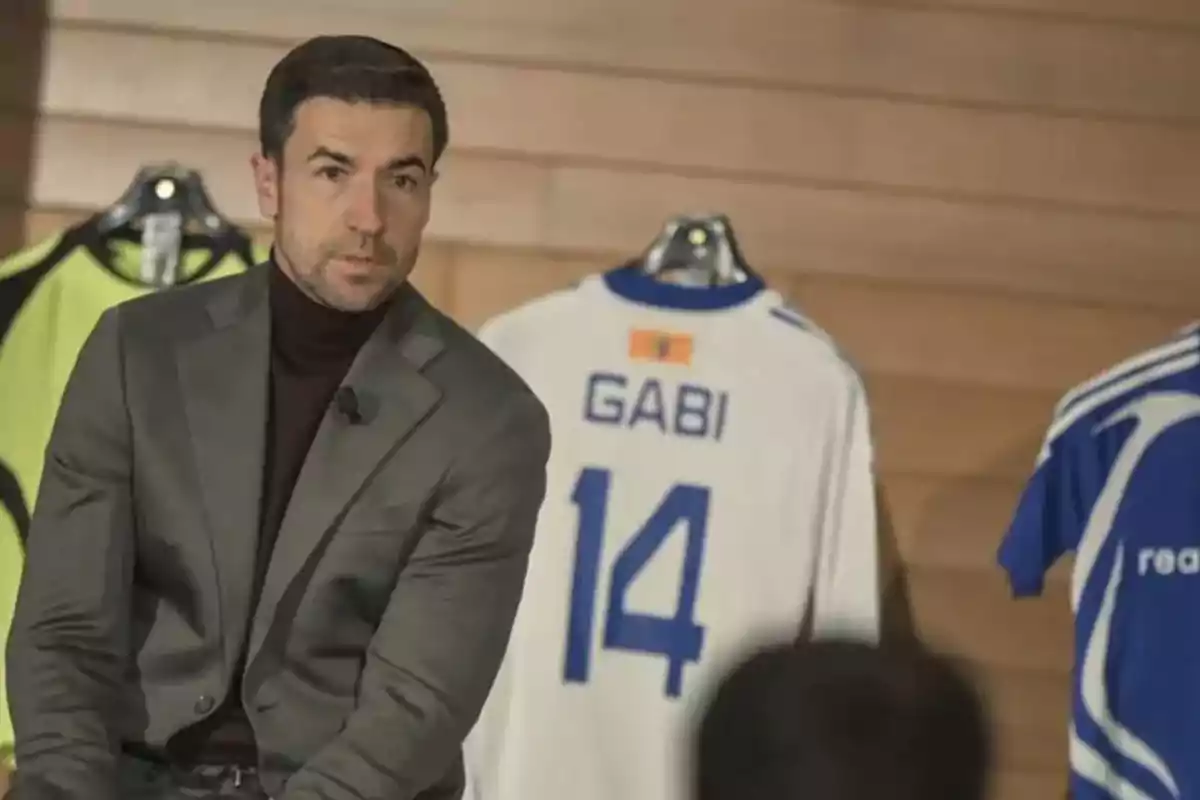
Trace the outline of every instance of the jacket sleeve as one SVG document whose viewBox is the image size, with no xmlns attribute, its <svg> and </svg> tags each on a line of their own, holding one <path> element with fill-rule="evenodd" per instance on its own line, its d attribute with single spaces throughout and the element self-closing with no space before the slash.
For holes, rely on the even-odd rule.
<svg viewBox="0 0 1200 800">
<path fill-rule="evenodd" d="M 44 467 L 31 522 L 25 561 L 6 653 L 8 698 L 15 734 L 16 775 L 11 794 L 20 800 L 104 800 L 115 796 L 115 764 L 119 745 L 113 724 L 116 702 L 126 669 L 134 550 L 132 515 L 130 428 L 123 390 L 123 365 L 117 308 L 105 313 L 83 346 L 66 386 L 46 451 Z"/>
<path fill-rule="evenodd" d="M 438 783 L 460 758 L 462 743 L 479 714 L 504 656 L 523 586 L 537 517 L 545 495 L 550 436 L 547 412 L 532 394 L 523 394 L 499 415 L 498 423 L 451 473 L 433 510 L 433 518 L 402 573 L 368 652 L 356 706 L 342 732 L 289 779 L 280 800 L 409 800 Z"/>
</svg>

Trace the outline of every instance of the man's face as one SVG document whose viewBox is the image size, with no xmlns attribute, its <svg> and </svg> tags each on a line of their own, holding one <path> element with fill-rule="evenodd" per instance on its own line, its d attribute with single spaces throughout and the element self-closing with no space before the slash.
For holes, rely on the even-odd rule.
<svg viewBox="0 0 1200 800">
<path fill-rule="evenodd" d="M 432 123 L 427 113 L 417 107 L 311 98 L 296 108 L 293 130 L 285 143 L 280 164 L 257 153 L 252 162 L 261 213 L 275 222 L 275 246 L 278 264 L 307 295 L 324 305 L 347 311 L 365 311 L 385 301 L 409 276 L 417 258 L 421 236 L 429 218 L 431 187 L 434 181 Z"/>
</svg>

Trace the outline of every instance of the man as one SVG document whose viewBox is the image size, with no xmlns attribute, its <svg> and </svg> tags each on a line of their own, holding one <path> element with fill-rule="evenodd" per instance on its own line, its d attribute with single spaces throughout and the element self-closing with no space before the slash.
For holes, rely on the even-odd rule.
<svg viewBox="0 0 1200 800">
<path fill-rule="evenodd" d="M 8 652 L 8 685 L 16 733 L 15 796 L 20 800 L 270 796 L 278 800 L 399 800 L 461 793 L 461 741 L 475 720 L 498 668 L 521 591 L 550 448 L 546 410 L 522 382 L 478 341 L 435 310 L 407 283 L 429 214 L 431 189 L 448 136 L 445 107 L 429 72 L 407 53 L 366 37 L 321 37 L 295 48 L 270 72 L 260 106 L 261 151 L 251 161 L 261 209 L 274 223 L 273 259 L 243 276 L 164 292 L 118 307 L 101 319 L 77 361 L 50 440 Z"/>
<path fill-rule="evenodd" d="M 694 800 L 983 800 L 986 790 L 992 751 L 985 706 L 973 683 L 948 660 L 919 647 L 881 648 L 855 641 L 819 640 L 765 647 L 749 655 L 723 678 L 702 714 L 693 751 Z"/>
</svg>

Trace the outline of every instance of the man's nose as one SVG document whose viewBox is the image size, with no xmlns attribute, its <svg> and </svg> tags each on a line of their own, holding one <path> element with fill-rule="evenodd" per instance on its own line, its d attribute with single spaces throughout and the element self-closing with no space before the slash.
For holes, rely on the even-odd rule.
<svg viewBox="0 0 1200 800">
<path fill-rule="evenodd" d="M 347 222 L 350 228 L 357 233 L 374 236 L 382 232 L 383 228 L 383 200 L 382 193 L 373 182 L 369 183 L 365 182 L 354 188 L 347 210 Z"/>
</svg>

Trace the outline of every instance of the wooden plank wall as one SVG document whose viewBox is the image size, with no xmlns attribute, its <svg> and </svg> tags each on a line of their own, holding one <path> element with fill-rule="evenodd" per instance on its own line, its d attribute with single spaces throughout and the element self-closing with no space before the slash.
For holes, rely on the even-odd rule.
<svg viewBox="0 0 1200 800">
<path fill-rule="evenodd" d="M 33 239 L 117 197 L 140 163 L 176 157 L 202 170 L 218 203 L 233 217 L 257 226 L 247 161 L 254 144 L 255 106 L 266 71 L 292 41 L 315 33 L 369 31 L 409 47 L 428 60 L 449 97 L 454 136 L 418 280 L 433 300 L 469 324 L 644 248 L 665 218 L 677 212 L 722 210 L 731 216 L 750 258 L 840 341 L 866 372 L 876 423 L 885 513 L 919 631 L 976 666 L 993 699 L 1002 749 L 995 798 L 1029 800 L 1062 797 L 1071 634 L 1062 572 L 1039 602 L 1012 602 L 992 557 L 1057 396 L 1072 384 L 1191 320 L 1200 290 L 1200 7 L 1194 0 L 639 0 L 468 0 L 395 3 L 381 0 L 210 0 L 200 13 L 194 0 L 56 0 L 47 50 L 31 191 L 24 207 L 8 207 Z M 0 139 L 7 142 L 21 122 L 4 121 Z"/>
<path fill-rule="evenodd" d="M 4 253 L 21 244 L 24 234 L 23 215 L 20 211 L 29 192 L 36 134 L 35 125 L 38 114 L 38 92 L 48 20 L 48 15 L 43 0 L 8 0 L 0 14 L 0 152 L 4 153 L 0 161 L 0 253 Z"/>
</svg>

